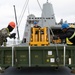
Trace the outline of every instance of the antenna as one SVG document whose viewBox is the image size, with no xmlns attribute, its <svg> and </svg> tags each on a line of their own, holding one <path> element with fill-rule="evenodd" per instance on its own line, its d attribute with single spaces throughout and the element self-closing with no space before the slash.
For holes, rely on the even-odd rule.
<svg viewBox="0 0 75 75">
<path fill-rule="evenodd" d="M 47 0 L 47 4 L 48 2 L 48 0 Z"/>
</svg>

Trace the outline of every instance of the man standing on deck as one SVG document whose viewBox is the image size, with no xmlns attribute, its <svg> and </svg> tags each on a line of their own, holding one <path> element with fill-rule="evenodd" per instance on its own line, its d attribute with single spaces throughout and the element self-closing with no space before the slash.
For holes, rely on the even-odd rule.
<svg viewBox="0 0 75 75">
<path fill-rule="evenodd" d="M 13 32 L 11 31 L 15 28 L 16 24 L 14 22 L 10 22 L 7 27 L 0 30 L 0 46 L 4 43 L 2 42 L 7 42 L 7 37 L 12 38 L 16 39 L 15 38 L 16 33 L 9 34 L 11 33 L 9 32 Z"/>
<path fill-rule="evenodd" d="M 37 28 L 41 28 L 40 25 L 39 27 L 36 21 L 34 21 L 34 27 Z"/>
<path fill-rule="evenodd" d="M 56 38 L 57 37 L 55 36 L 52 38 L 56 39 L 60 38 L 61 39 L 65 39 L 65 41 L 67 37 L 73 44 L 71 45 L 75 45 L 75 28 L 73 28 L 69 27 L 69 24 L 65 23 L 63 23 L 61 27 L 61 28 L 63 32 L 62 36 L 61 34 L 57 36 L 58 37 Z"/>
</svg>

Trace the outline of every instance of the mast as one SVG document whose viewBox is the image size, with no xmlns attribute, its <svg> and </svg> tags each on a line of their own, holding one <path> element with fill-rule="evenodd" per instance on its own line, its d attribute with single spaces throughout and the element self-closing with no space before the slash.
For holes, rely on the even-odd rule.
<svg viewBox="0 0 75 75">
<path fill-rule="evenodd" d="M 18 40 L 20 40 L 19 33 L 18 26 L 17 17 L 16 12 L 15 5 L 13 5 L 14 9 L 15 17 L 17 28 Z"/>
<path fill-rule="evenodd" d="M 47 4 L 48 2 L 48 0 L 47 0 Z"/>
</svg>

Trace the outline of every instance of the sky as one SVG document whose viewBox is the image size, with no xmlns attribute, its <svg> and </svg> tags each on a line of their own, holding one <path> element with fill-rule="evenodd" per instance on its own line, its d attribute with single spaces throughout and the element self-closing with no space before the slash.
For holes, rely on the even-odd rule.
<svg viewBox="0 0 75 75">
<path fill-rule="evenodd" d="M 0 3 L 0 29 L 5 28 L 3 27 L 8 27 L 6 26 L 10 23 L 8 22 L 15 21 L 15 17 L 13 4 L 14 6 L 15 4 L 16 12 L 18 21 L 19 23 L 21 13 L 23 9 L 24 5 L 26 1 L 27 0 L 1 0 Z M 67 20 L 67 22 L 72 23 L 70 22 L 74 23 L 75 21 L 75 0 L 48 0 L 48 2 L 50 2 L 53 6 L 53 8 L 56 20 L 58 23 L 60 20 L 61 19 L 65 20 L 63 21 Z M 29 14 L 33 14 L 37 17 L 41 17 L 41 12 L 42 12 L 38 4 L 37 0 L 29 0 L 28 5 L 26 9 L 21 22 L 19 26 L 20 39 L 21 38 L 22 39 L 24 33 L 24 29 L 25 27 L 27 17 Z M 41 6 L 42 9 L 43 5 L 43 4 L 47 2 L 47 0 L 38 0 Z M 12 31 L 14 32 L 17 30 Z"/>
</svg>

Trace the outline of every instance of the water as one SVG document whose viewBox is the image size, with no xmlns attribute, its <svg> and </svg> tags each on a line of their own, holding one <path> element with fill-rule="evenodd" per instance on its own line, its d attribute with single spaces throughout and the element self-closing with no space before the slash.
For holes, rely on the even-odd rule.
<svg viewBox="0 0 75 75">
<path fill-rule="evenodd" d="M 26 68 L 18 69 L 14 67 L 8 67 L 10 68 L 6 69 L 4 73 L 0 74 L 1 75 L 75 75 L 75 74 L 72 74 L 70 69 L 66 67 L 59 67 L 59 69 L 51 68 L 53 67 L 49 68 L 42 68 L 44 67 L 40 68 L 39 67 L 33 68 L 35 67 L 31 68 Z"/>
</svg>

